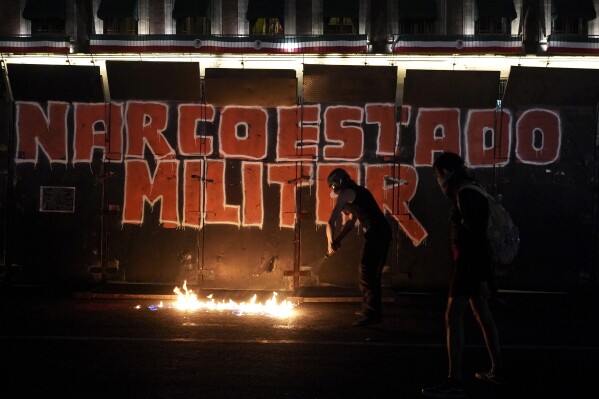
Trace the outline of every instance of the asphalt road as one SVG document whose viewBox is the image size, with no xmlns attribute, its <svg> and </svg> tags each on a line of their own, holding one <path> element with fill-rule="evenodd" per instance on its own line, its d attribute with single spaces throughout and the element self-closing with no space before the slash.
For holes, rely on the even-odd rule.
<svg viewBox="0 0 599 399">
<path fill-rule="evenodd" d="M 170 307 L 171 301 L 163 301 L 164 308 L 154 308 L 160 301 L 145 297 L 122 299 L 74 298 L 69 296 L 8 294 L 0 297 L 1 398 L 419 398 L 421 387 L 440 382 L 446 373 L 443 321 L 444 299 L 443 295 L 399 295 L 385 305 L 385 319 L 382 324 L 365 328 L 352 326 L 358 304 L 351 302 L 304 302 L 295 307 L 293 317 L 281 319 L 260 315 L 240 315 L 230 311 L 180 311 Z M 499 293 L 492 304 L 500 331 L 510 384 L 504 387 L 476 381 L 473 372 L 489 368 L 481 336 L 471 316 L 466 319 L 467 343 L 465 358 L 466 388 L 469 398 L 595 398 L 593 389 L 599 370 L 599 302 L 592 296 L 507 294 Z"/>
</svg>

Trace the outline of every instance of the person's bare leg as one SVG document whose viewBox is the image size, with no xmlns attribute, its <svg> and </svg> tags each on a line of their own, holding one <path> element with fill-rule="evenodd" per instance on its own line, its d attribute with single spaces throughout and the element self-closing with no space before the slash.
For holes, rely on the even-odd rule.
<svg viewBox="0 0 599 399">
<path fill-rule="evenodd" d="M 489 307 L 487 298 L 481 296 L 471 298 L 470 303 L 474 316 L 480 326 L 490 358 L 491 364 L 491 371 L 496 372 L 503 372 L 503 363 L 500 349 L 499 334 L 492 314 Z"/>
<path fill-rule="evenodd" d="M 448 354 L 449 368 L 448 373 L 450 379 L 462 379 L 462 366 L 464 346 L 464 328 L 463 323 L 464 315 L 468 302 L 468 298 L 464 297 L 449 297 L 445 314 L 446 334 L 446 341 Z"/>
</svg>

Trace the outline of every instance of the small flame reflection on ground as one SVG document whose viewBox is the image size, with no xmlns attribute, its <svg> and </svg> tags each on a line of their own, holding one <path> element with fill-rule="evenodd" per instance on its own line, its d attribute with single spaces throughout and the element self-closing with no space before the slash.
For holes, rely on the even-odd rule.
<svg viewBox="0 0 599 399">
<path fill-rule="evenodd" d="M 236 302 L 232 300 L 217 302 L 212 295 L 207 296 L 207 301 L 200 301 L 195 293 L 187 287 L 185 280 L 182 289 L 175 287 L 173 291 L 177 294 L 177 301 L 171 306 L 179 310 L 188 311 L 203 310 L 214 311 L 231 311 L 238 315 L 251 314 L 257 314 L 280 318 L 287 318 L 292 316 L 295 305 L 287 300 L 277 301 L 277 293 L 274 291 L 272 297 L 263 303 L 257 302 L 257 295 L 254 295 L 249 302 Z M 161 301 L 159 305 L 153 305 L 148 308 L 153 311 L 165 307 Z"/>
</svg>

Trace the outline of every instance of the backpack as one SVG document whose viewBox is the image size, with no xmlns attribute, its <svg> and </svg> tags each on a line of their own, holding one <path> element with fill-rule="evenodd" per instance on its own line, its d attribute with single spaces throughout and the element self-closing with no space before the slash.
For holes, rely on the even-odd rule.
<svg viewBox="0 0 599 399">
<path fill-rule="evenodd" d="M 491 261 L 499 265 L 508 265 L 512 263 L 519 249 L 520 240 L 518 227 L 514 224 L 507 210 L 502 206 L 500 202 L 482 188 L 474 184 L 468 184 L 460 187 L 460 191 L 465 188 L 470 188 L 475 190 L 483 195 L 487 198 L 488 202 L 489 213 L 487 227 L 487 238 L 489 245 Z"/>
</svg>

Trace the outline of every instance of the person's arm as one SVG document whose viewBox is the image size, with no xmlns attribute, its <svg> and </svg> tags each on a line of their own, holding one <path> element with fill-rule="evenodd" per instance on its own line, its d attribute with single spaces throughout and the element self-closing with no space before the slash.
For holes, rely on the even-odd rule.
<svg viewBox="0 0 599 399">
<path fill-rule="evenodd" d="M 340 243 L 347 234 L 354 228 L 356 220 L 353 214 L 349 213 L 346 220 L 337 236 L 334 240 L 335 242 Z"/>
<path fill-rule="evenodd" d="M 326 231 L 328 246 L 328 255 L 336 252 L 340 245 L 340 242 L 355 225 L 355 219 L 350 212 L 348 220 L 344 223 L 342 228 L 337 236 L 335 236 L 335 223 L 340 216 L 345 206 L 348 202 L 351 203 L 355 198 L 355 194 L 354 190 L 349 189 L 345 189 L 340 192 L 335 205 L 332 211 L 326 227 Z"/>
</svg>

